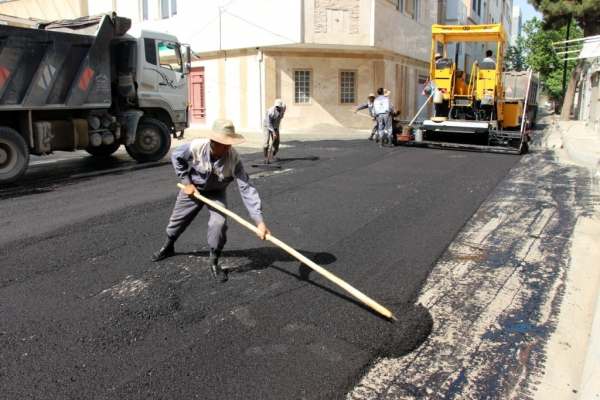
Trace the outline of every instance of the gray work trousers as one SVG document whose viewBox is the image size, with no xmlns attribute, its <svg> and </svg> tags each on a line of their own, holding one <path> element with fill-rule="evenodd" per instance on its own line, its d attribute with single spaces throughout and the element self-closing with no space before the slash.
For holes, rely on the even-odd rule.
<svg viewBox="0 0 600 400">
<path fill-rule="evenodd" d="M 391 113 L 385 113 L 383 114 L 379 114 L 376 116 L 377 128 L 377 135 L 381 141 L 384 137 L 391 141 L 392 135 L 392 120 Z"/>
<path fill-rule="evenodd" d="M 373 125 L 370 136 L 369 138 L 371 139 L 377 135 L 378 128 L 378 124 L 376 118 L 373 118 Z"/>
<path fill-rule="evenodd" d="M 166 231 L 168 237 L 175 241 L 182 234 L 205 204 L 187 195 L 183 191 L 179 191 Z M 209 214 L 207 237 L 208 246 L 213 250 L 221 251 L 226 243 L 227 221 L 225 215 L 211 207 L 207 206 Z M 226 191 L 217 191 L 215 192 L 201 192 L 202 195 L 227 208 Z"/>
<path fill-rule="evenodd" d="M 264 128 L 264 133 L 263 148 L 267 150 L 269 146 L 269 142 L 272 140 L 273 157 L 278 152 L 280 140 L 280 135 L 278 132 L 276 138 L 274 138 L 274 131 L 267 129 L 269 128 Z"/>
</svg>

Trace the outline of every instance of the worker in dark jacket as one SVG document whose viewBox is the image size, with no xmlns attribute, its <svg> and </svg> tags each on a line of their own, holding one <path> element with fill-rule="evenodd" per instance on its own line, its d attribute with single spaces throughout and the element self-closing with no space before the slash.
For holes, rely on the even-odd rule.
<svg viewBox="0 0 600 400">
<path fill-rule="evenodd" d="M 373 127 L 371 131 L 371 133 L 368 139 L 373 141 L 373 137 L 376 135 L 377 131 L 377 124 L 375 115 L 373 109 L 373 103 L 375 99 L 375 94 L 371 93 L 370 93 L 368 97 L 368 101 L 365 103 L 359 105 L 355 108 L 354 113 L 364 109 L 368 109 L 369 115 L 372 118 L 373 122 Z"/>
<path fill-rule="evenodd" d="M 244 204 L 259 230 L 259 237 L 264 240 L 270 232 L 263 220 L 261 202 L 258 192 L 251 183 L 237 152 L 232 146 L 244 141 L 243 136 L 235 133 L 235 129 L 230 120 L 216 120 L 209 139 L 195 139 L 191 143 L 180 146 L 172 154 L 171 159 L 177 175 L 185 187 L 179 193 L 166 230 L 167 240 L 161 249 L 153 254 L 152 261 L 159 261 L 175 254 L 174 243 L 185 230 L 203 207 L 203 203 L 196 200 L 193 195 L 196 191 L 223 206 L 227 207 L 226 192 L 227 187 L 235 178 Z M 209 257 L 211 272 L 215 280 L 227 281 L 227 276 L 218 263 L 219 257 L 226 242 L 227 223 L 225 215 L 207 205 L 209 214 L 207 237 L 210 253 Z"/>
</svg>

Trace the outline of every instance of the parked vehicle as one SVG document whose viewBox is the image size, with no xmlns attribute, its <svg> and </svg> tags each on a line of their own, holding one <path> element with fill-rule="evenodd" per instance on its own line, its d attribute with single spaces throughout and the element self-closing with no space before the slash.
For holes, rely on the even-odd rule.
<svg viewBox="0 0 600 400">
<path fill-rule="evenodd" d="M 84 149 L 95 157 L 107 157 L 123 145 L 133 158 L 140 162 L 156 161 L 164 157 L 170 147 L 171 133 L 184 130 L 188 125 L 187 109 L 188 103 L 187 75 L 189 70 L 190 48 L 180 44 L 176 37 L 164 33 L 141 31 L 129 34 L 131 20 L 113 14 L 38 24 L 34 27 L 0 25 L 0 183 L 12 182 L 18 179 L 27 169 L 30 154 L 45 155 L 57 150 L 72 151 Z"/>
</svg>

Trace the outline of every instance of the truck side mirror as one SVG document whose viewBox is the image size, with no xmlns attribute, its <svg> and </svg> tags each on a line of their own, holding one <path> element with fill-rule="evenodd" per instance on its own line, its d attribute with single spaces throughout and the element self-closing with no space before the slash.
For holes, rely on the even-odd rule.
<svg viewBox="0 0 600 400">
<path fill-rule="evenodd" d="M 186 53 L 185 72 L 187 74 L 189 74 L 191 70 L 191 64 L 192 60 L 191 47 L 188 45 L 186 45 Z"/>
</svg>

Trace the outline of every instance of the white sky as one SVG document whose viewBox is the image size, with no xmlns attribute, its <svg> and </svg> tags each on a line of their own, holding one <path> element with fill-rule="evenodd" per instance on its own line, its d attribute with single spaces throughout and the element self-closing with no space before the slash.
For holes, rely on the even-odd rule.
<svg viewBox="0 0 600 400">
<path fill-rule="evenodd" d="M 542 19 L 542 14 L 535 10 L 535 8 L 530 4 L 529 4 L 527 0 L 514 0 L 512 5 L 518 5 L 521 9 L 523 20 L 522 19 L 523 24 L 530 19 L 531 19 L 536 16 L 540 19 Z"/>
</svg>

